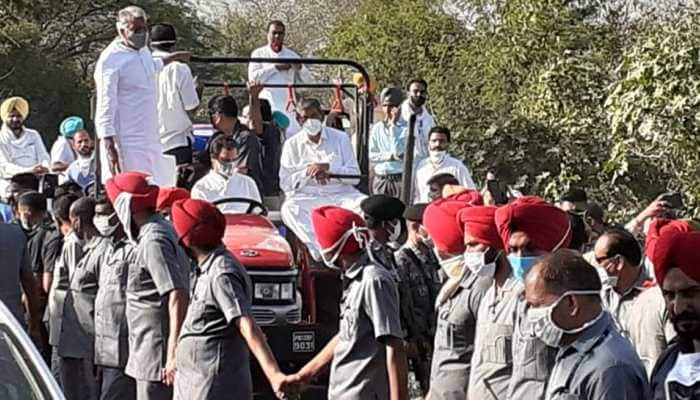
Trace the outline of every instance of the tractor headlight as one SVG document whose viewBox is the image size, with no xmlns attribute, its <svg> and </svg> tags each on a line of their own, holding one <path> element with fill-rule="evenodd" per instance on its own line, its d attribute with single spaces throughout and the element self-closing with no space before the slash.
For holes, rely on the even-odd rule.
<svg viewBox="0 0 700 400">
<path fill-rule="evenodd" d="M 276 283 L 255 283 L 254 295 L 256 299 L 267 300 L 280 300 L 280 284 Z"/>
</svg>

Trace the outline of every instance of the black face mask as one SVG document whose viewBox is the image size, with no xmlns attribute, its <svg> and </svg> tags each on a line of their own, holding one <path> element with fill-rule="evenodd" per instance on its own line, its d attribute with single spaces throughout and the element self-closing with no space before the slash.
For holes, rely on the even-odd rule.
<svg viewBox="0 0 700 400">
<path fill-rule="evenodd" d="M 426 102 L 426 97 L 424 96 L 411 96 L 410 99 L 411 104 L 415 107 L 418 108 L 423 106 Z"/>
</svg>

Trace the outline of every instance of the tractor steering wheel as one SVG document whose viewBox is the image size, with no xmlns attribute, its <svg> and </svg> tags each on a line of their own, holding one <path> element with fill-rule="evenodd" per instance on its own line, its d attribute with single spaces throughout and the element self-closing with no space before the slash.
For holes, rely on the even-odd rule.
<svg viewBox="0 0 700 400">
<path fill-rule="evenodd" d="M 244 214 L 251 214 L 255 209 L 259 210 L 258 215 L 267 216 L 268 210 L 263 204 L 255 200 L 247 198 L 229 197 L 231 198 L 224 198 L 214 201 L 212 205 L 218 206 L 224 204 L 235 203 L 239 203 L 248 204 L 248 207 Z"/>
</svg>

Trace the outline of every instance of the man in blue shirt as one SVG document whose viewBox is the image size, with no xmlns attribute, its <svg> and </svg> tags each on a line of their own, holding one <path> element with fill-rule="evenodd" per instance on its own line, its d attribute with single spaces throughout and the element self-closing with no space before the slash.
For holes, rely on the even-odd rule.
<svg viewBox="0 0 700 400">
<path fill-rule="evenodd" d="M 399 107 L 403 99 L 403 94 L 399 88 L 386 88 L 379 94 L 384 114 L 384 120 L 377 123 L 373 126 L 370 135 L 369 152 L 374 171 L 374 177 L 372 187 L 372 194 L 383 194 L 395 197 L 399 197 L 401 193 L 401 179 L 403 171 L 403 156 L 406 138 L 408 131 L 407 126 L 400 119 L 400 111 Z"/>
</svg>

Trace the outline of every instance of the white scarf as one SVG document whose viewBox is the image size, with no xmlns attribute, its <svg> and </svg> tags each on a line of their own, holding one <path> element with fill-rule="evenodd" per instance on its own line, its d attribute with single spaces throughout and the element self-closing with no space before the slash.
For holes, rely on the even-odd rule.
<svg viewBox="0 0 700 400">
<path fill-rule="evenodd" d="M 128 239 L 132 244 L 136 244 L 136 240 L 132 235 L 131 222 L 131 216 L 132 218 L 130 206 L 132 201 L 133 194 L 128 192 L 121 192 L 116 198 L 114 206 L 116 214 L 122 225 L 125 233 Z"/>
</svg>

